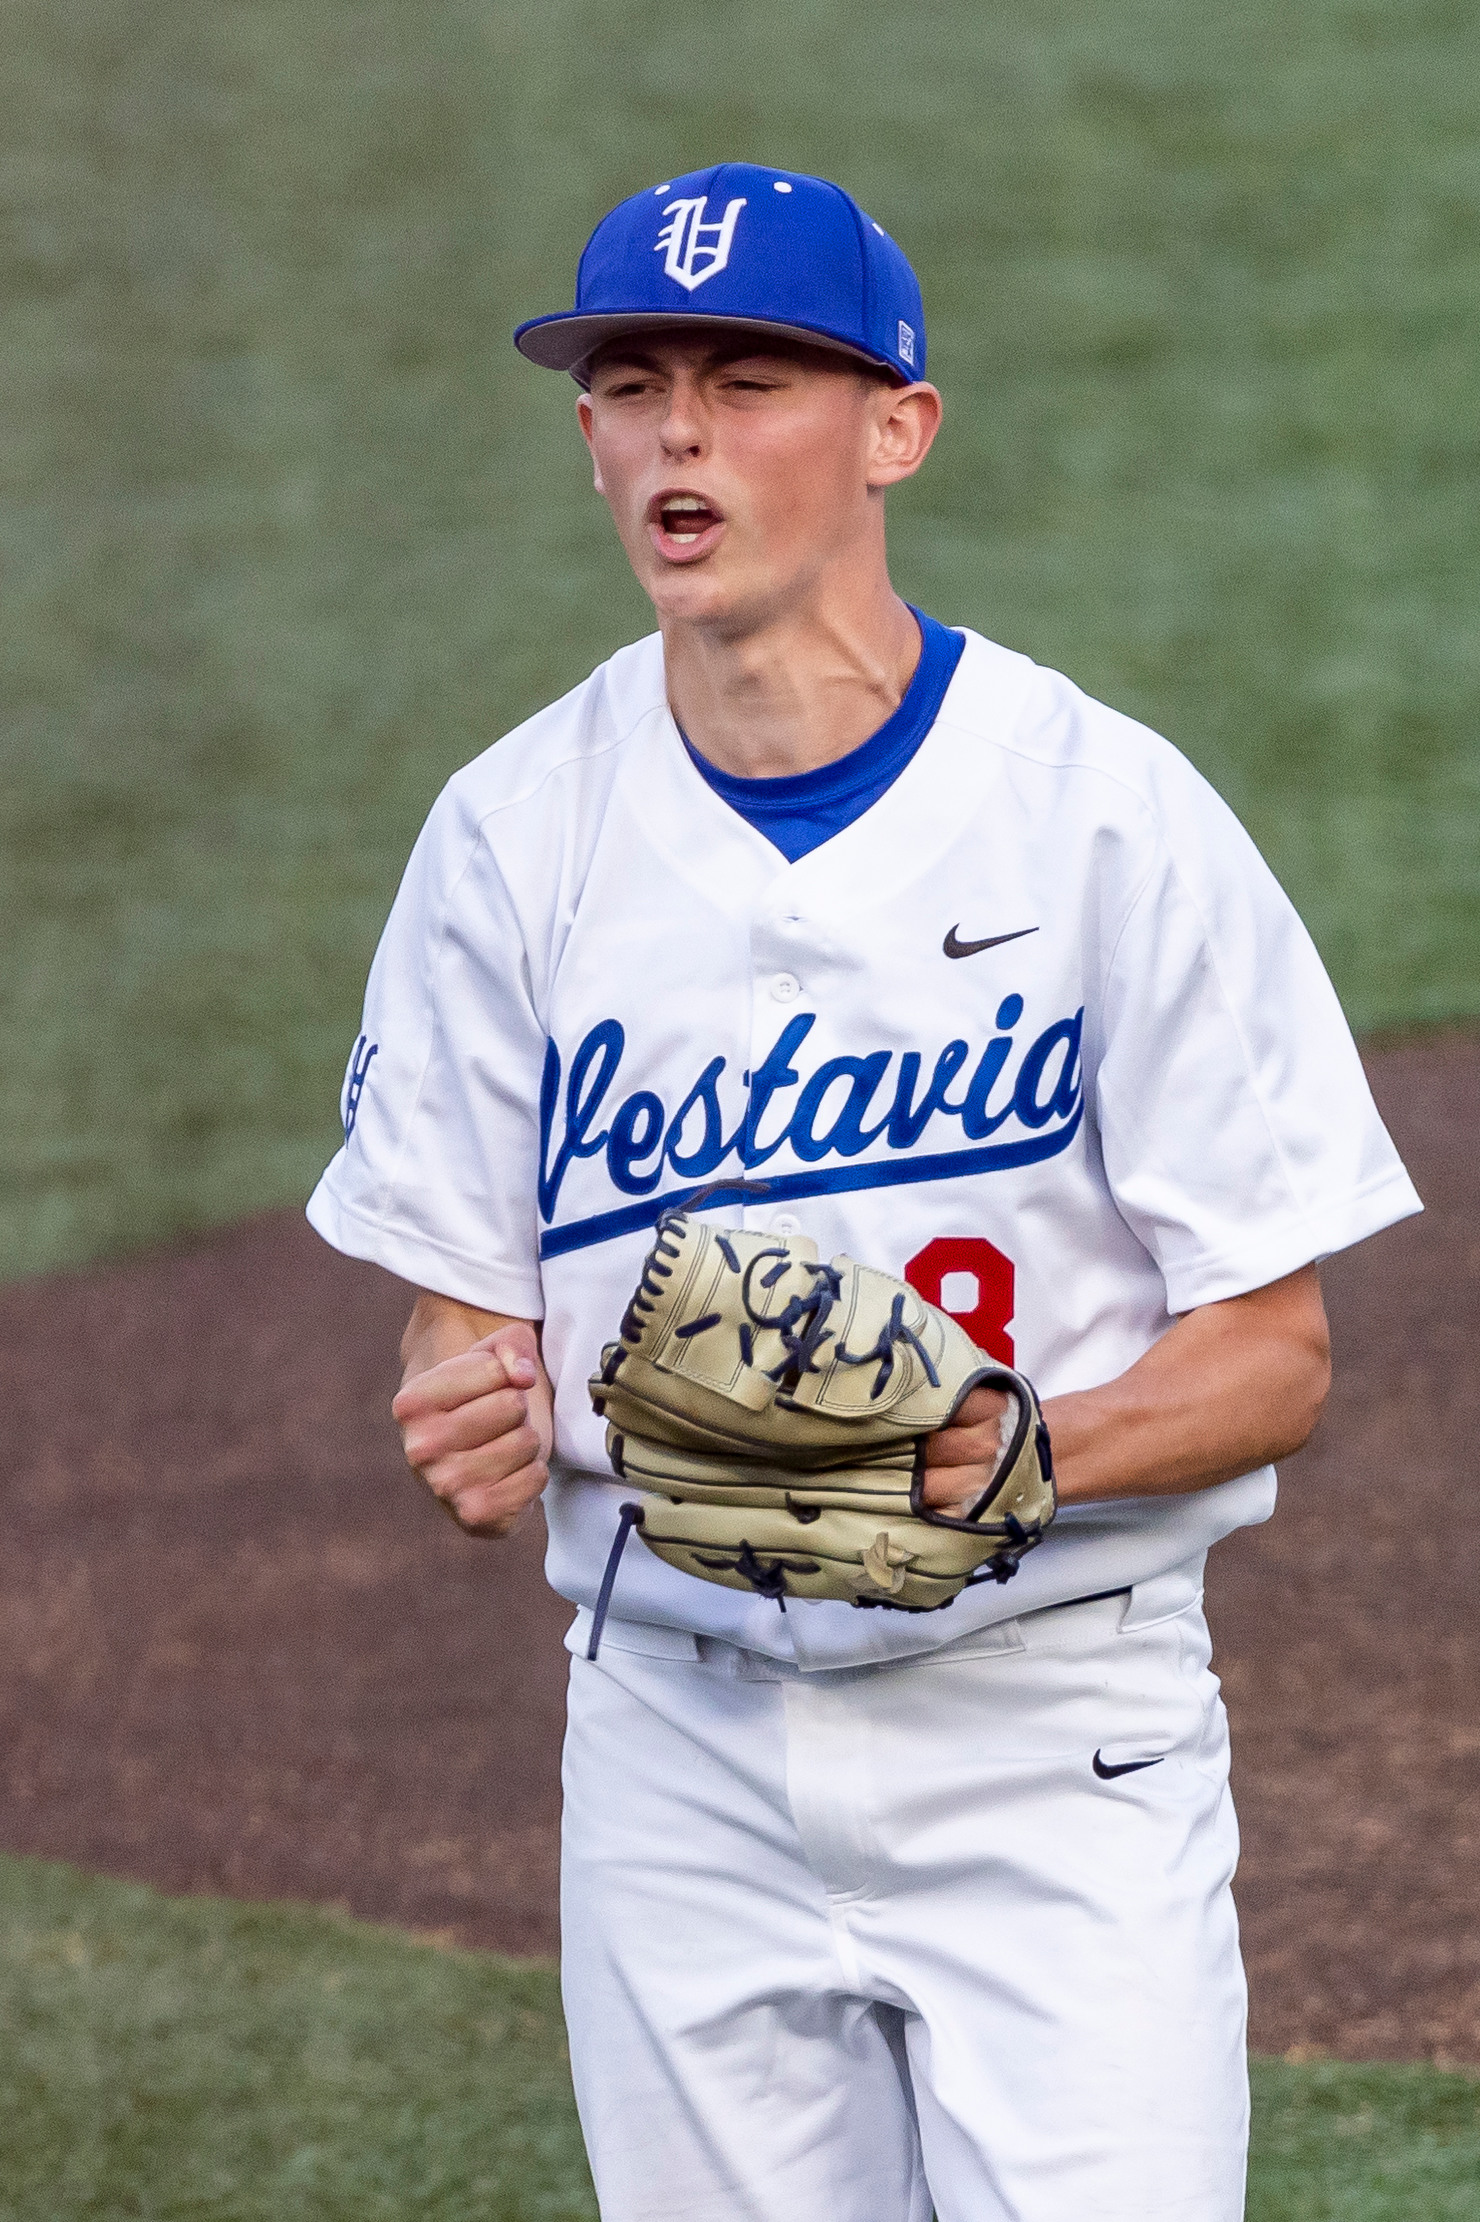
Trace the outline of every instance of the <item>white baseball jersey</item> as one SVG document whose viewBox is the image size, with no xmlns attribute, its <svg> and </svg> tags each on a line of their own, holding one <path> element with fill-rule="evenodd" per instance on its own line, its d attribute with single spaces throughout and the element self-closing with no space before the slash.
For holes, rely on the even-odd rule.
<svg viewBox="0 0 1480 2222">
<path fill-rule="evenodd" d="M 971 634 L 933 728 L 892 787 L 851 825 L 793 864 L 706 785 L 669 714 L 659 638 L 626 649 L 451 780 L 418 841 L 377 954 L 344 1096 L 346 1138 L 308 1207 L 325 1239 L 416 1284 L 487 1309 L 540 1321 L 556 1398 L 556 1474 L 546 1495 L 549 1580 L 578 1606 L 593 1603 L 622 1502 L 586 1385 L 633 1289 L 658 1211 L 709 1182 L 767 1182 L 766 1195 L 712 1208 L 724 1222 L 812 1234 L 819 1246 L 903 1274 L 1051 1397 L 1120 1375 L 1186 1310 L 1262 1286 L 1421 1208 L 1374 1107 L 1335 993 L 1296 914 L 1231 812 L 1171 745 L 1019 655 Z M 919 1653 L 1038 1607 L 1156 1578 L 1274 1507 L 1268 1469 L 1195 1494 L 1068 1507 L 1010 1584 L 973 1589 L 934 1615 L 763 1599 L 696 1580 L 629 1546 L 613 1597 L 612 1620 L 667 1625 L 817 1668 Z"/>
</svg>

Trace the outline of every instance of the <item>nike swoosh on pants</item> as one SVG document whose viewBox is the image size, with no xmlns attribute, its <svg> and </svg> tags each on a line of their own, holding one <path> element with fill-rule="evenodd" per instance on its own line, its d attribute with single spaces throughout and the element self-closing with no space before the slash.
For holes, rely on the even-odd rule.
<svg viewBox="0 0 1480 2222">
<path fill-rule="evenodd" d="M 1101 1780 L 1110 1780 L 1161 1764 L 1166 1754 L 1152 1758 L 1112 1764 L 1105 1762 L 1097 1748 L 1092 1760 L 1093 1773 Z"/>
</svg>

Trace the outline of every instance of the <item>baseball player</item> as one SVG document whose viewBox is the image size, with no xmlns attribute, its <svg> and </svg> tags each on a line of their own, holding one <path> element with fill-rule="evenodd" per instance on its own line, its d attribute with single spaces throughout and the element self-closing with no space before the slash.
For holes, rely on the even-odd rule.
<svg viewBox="0 0 1480 2222">
<path fill-rule="evenodd" d="M 418 840 L 374 964 L 344 1096 L 344 1142 L 309 1206 L 325 1239 L 415 1286 L 396 1411 L 410 1464 L 471 1535 L 502 1535 L 542 1495 L 551 1582 L 573 1605 L 563 1864 L 564 1982 L 577 2100 L 606 2222 L 1087 2222 L 1234 2222 L 1242 2213 L 1247 2100 L 1227 1737 L 1200 1599 L 1207 1549 L 1274 1508 L 1272 1461 L 1307 1438 L 1329 1380 L 1317 1261 L 1418 1209 L 1311 940 L 1234 817 L 1172 746 L 1017 653 L 908 607 L 888 579 L 885 497 L 924 463 L 940 418 L 918 285 L 902 250 L 836 185 L 760 166 L 726 165 L 640 192 L 602 220 L 581 257 L 575 308 L 519 328 L 530 361 L 572 374 L 598 489 L 659 626 L 453 778 Z M 1052 1443 L 1059 1509 L 1036 1547 L 930 1606 L 906 1603 L 912 1530 L 845 1594 L 809 1593 L 752 1543 L 683 1563 L 624 1535 L 633 1491 L 592 1397 L 698 1228 L 715 1258 L 766 1255 L 840 1303 L 855 1262 L 885 1277 L 875 1378 L 954 1318 L 974 1353 L 1034 1385 Z M 997 1487 L 1012 1379 L 982 1376 L 922 1433 L 911 1486 L 919 1519 L 966 1517 Z M 800 1297 L 770 1318 L 796 1362 L 765 1374 L 783 1403 L 826 1338 Z"/>
</svg>

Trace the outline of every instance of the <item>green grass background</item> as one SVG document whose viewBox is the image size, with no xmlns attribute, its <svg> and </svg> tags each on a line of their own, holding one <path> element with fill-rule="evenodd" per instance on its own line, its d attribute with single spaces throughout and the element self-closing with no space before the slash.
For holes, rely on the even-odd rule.
<svg viewBox="0 0 1480 2222">
<path fill-rule="evenodd" d="M 1480 411 L 1480 12 L 1466 0 L 977 0 L 626 1 L 350 0 L 9 0 L 0 52 L 0 472 L 0 892 L 0 1276 L 85 1259 L 300 1198 L 334 1145 L 336 1089 L 374 939 L 417 824 L 445 775 L 647 621 L 586 481 L 567 386 L 512 356 L 511 324 L 568 299 L 576 250 L 602 207 L 659 177 L 727 155 L 819 169 L 846 182 L 910 249 L 922 274 L 948 425 L 928 474 L 895 501 L 897 578 L 932 611 L 1023 647 L 1176 738 L 1240 810 L 1306 914 L 1361 1028 L 1480 1016 Z M 591 2215 L 549 1970 L 435 1950 L 314 1912 L 170 1900 L 34 1863 L 0 1860 L 0 2218 L 211 2217 L 213 2222 L 559 2222 Z M 1475 2083 L 1427 2069 L 1260 2063 L 1253 2222 L 1472 2222 L 1480 2158 Z"/>
<path fill-rule="evenodd" d="M 166 1897 L 36 1860 L 0 1859 L 0 2222 L 508 2222 L 591 2222 L 595 2212 L 573 2109 L 555 1973 L 546 1966 L 443 1950 L 314 1909 Z M 1413 2066 L 1294 2065 L 1265 2059 L 1254 2064 L 1255 2122 L 1248 2222 L 1473 2222 L 1480 2171 L 1480 2086 L 1472 2076 Z"/>
<path fill-rule="evenodd" d="M 7 938 L 0 976 L 0 1274 L 77 1260 L 301 1197 L 334 1145 L 337 1086 L 375 936 L 417 823 L 446 774 L 646 622 L 583 469 L 567 383 L 513 356 L 512 322 L 568 300 L 576 252 L 595 214 L 621 194 L 720 155 L 815 167 L 845 180 L 918 259 L 949 420 L 929 472 L 895 503 L 897 576 L 928 608 L 1025 648 L 1174 736 L 1242 812 L 1310 920 L 1358 1026 L 1399 1026 L 1480 1013 L 1476 599 L 1480 581 L 1480 12 L 1467 0 L 917 0 L 705 0 L 496 4 L 482 0 L 9 0 L 0 54 L 2 576 L 0 850 Z"/>
</svg>

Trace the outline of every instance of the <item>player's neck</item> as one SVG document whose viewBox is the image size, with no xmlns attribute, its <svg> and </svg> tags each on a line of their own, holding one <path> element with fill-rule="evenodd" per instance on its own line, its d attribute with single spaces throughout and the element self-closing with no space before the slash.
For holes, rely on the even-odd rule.
<svg viewBox="0 0 1480 2222">
<path fill-rule="evenodd" d="M 882 571 L 869 590 L 827 591 L 826 585 L 742 632 L 669 619 L 663 625 L 668 694 L 675 718 L 695 748 L 722 772 L 753 778 L 788 776 L 836 761 L 867 740 L 899 706 L 922 651 L 918 624 Z"/>
</svg>

